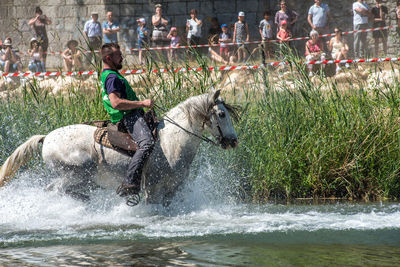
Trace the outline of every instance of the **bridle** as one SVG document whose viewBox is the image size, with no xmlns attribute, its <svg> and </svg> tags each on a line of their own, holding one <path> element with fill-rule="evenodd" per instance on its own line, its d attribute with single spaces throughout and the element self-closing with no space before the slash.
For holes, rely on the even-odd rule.
<svg viewBox="0 0 400 267">
<path fill-rule="evenodd" d="M 219 146 L 219 144 L 207 137 L 199 135 L 186 129 L 180 125 L 172 119 L 165 114 L 164 116 L 164 120 L 176 126 L 181 129 L 187 133 L 215 146 Z M 218 129 L 219 134 L 216 138 L 220 141 L 222 140 L 222 135 L 223 137 L 222 131 L 219 125 L 216 112 L 212 110 L 211 110 L 209 114 L 203 122 L 203 126 L 205 124 L 208 118 L 212 124 L 212 118 L 215 117 L 217 129 Z M 154 103 L 154 107 L 166 113 L 168 111 L 163 108 L 155 104 Z M 224 103 L 221 101 L 215 103 L 216 105 L 220 103 Z"/>
</svg>

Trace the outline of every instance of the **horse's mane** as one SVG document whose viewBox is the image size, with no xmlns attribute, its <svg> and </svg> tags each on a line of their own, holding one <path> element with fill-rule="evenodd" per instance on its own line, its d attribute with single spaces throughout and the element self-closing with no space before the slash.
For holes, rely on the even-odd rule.
<svg viewBox="0 0 400 267">
<path fill-rule="evenodd" d="M 189 98 L 183 102 L 178 106 L 186 115 L 190 124 L 196 121 L 204 121 L 209 120 L 210 111 L 214 106 L 216 104 L 213 97 L 213 94 L 202 94 L 204 95 L 194 96 Z M 240 108 L 238 106 L 232 105 L 226 103 L 220 98 L 216 101 L 223 104 L 228 111 L 230 115 L 233 120 L 238 121 L 239 117 L 239 112 Z"/>
</svg>

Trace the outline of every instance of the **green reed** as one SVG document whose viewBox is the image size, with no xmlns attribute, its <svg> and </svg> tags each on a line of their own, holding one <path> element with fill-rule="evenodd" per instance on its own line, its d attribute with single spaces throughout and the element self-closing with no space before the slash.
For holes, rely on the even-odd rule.
<svg viewBox="0 0 400 267">
<path fill-rule="evenodd" d="M 306 198 L 325 198 L 330 197 L 363 200 L 396 199 L 400 198 L 400 131 L 399 111 L 400 87 L 398 81 L 394 84 L 384 84 L 384 89 L 365 90 L 366 82 L 349 81 L 346 91 L 341 90 L 336 82 L 321 76 L 319 80 L 321 86 L 316 86 L 305 73 L 304 67 L 295 56 L 288 56 L 291 63 L 289 68 L 294 74 L 286 78 L 295 81 L 295 89 L 284 86 L 278 88 L 271 84 L 256 83 L 263 97 L 249 96 L 246 100 L 251 102 L 238 127 L 240 132 L 241 145 L 236 152 L 239 156 L 234 160 L 241 160 L 248 171 L 247 176 L 252 185 L 252 195 L 256 200 Z M 322 85 L 330 90 L 321 91 Z M 260 76 L 259 72 L 253 76 Z"/>
</svg>

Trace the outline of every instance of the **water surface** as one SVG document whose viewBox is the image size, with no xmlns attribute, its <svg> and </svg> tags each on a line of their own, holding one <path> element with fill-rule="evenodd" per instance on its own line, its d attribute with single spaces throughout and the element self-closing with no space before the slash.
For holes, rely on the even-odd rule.
<svg viewBox="0 0 400 267">
<path fill-rule="evenodd" d="M 101 190 L 92 193 L 91 202 L 83 203 L 65 195 L 44 190 L 43 174 L 25 172 L 8 186 L 0 190 L 0 266 L 77 266 L 98 265 L 121 266 L 128 265 L 151 266 L 335 266 L 400 266 L 400 203 L 374 203 L 370 204 L 338 203 L 326 205 L 286 205 L 274 204 L 258 205 L 237 203 L 225 195 L 217 195 L 213 189 L 218 188 L 202 175 L 190 182 L 169 209 L 158 206 L 141 204 L 133 208 L 129 207 L 111 191 Z"/>
</svg>

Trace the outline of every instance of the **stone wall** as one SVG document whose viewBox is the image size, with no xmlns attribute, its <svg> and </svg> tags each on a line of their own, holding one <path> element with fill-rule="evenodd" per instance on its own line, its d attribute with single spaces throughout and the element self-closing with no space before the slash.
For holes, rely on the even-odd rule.
<svg viewBox="0 0 400 267">
<path fill-rule="evenodd" d="M 182 0 L 166 0 L 157 2 L 142 0 L 50 0 L 46 1 L 34 0 L 0 0 L 0 37 L 3 41 L 8 35 L 13 38 L 14 46 L 21 51 L 26 51 L 30 40 L 33 36 L 31 28 L 27 24 L 30 18 L 34 17 L 34 6 L 40 6 L 46 15 L 52 19 L 52 24 L 48 26 L 48 33 L 51 51 L 64 51 L 67 40 L 74 39 L 82 40 L 80 31 L 93 10 L 99 12 L 99 19 L 102 23 L 105 19 L 105 14 L 107 10 L 113 11 L 121 26 L 119 37 L 120 42 L 124 48 L 131 48 L 136 46 L 136 19 L 144 16 L 149 23 L 154 12 L 154 5 L 160 2 L 163 6 L 163 12 L 170 21 L 170 25 L 177 26 L 179 31 L 183 34 L 186 20 L 189 16 L 189 11 L 194 8 L 199 11 L 199 15 L 204 21 L 203 31 L 207 32 L 211 17 L 217 17 L 221 23 L 233 24 L 237 19 L 237 11 L 244 11 L 246 15 L 246 20 L 249 24 L 251 40 L 259 40 L 258 25 L 263 16 L 263 12 L 269 8 L 275 13 L 278 8 L 279 0 L 250 0 L 246 1 L 234 0 Z M 333 18 L 332 27 L 338 25 L 345 31 L 352 30 L 352 0 L 337 0 L 335 1 L 325 1 L 330 5 Z M 300 13 L 300 18 L 294 30 L 294 36 L 307 36 L 310 28 L 306 20 L 308 9 L 315 2 L 311 0 L 288 0 L 288 5 Z M 400 41 L 393 28 L 389 38 L 389 55 L 399 55 Z M 388 7 L 390 13 L 387 19 L 387 25 L 395 25 L 395 0 L 384 0 L 384 4 Z M 48 56 L 48 67 L 53 68 L 61 67 L 61 59 L 60 55 Z M 304 41 L 294 41 L 297 48 L 303 51 Z M 346 37 L 351 45 L 353 37 L 350 35 Z M 370 47 L 373 52 L 373 41 L 370 35 Z M 369 0 L 370 7 L 374 5 L 374 1 Z"/>
</svg>

